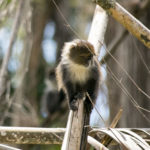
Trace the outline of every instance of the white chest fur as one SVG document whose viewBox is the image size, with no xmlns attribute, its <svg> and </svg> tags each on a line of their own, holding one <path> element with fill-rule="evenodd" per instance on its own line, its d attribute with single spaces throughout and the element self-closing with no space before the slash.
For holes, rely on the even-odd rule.
<svg viewBox="0 0 150 150">
<path fill-rule="evenodd" d="M 71 79 L 73 82 L 76 81 L 82 83 L 86 82 L 90 75 L 90 68 L 88 67 L 84 67 L 84 66 L 72 63 L 70 63 L 68 67 L 69 67 L 69 68 Z"/>
</svg>

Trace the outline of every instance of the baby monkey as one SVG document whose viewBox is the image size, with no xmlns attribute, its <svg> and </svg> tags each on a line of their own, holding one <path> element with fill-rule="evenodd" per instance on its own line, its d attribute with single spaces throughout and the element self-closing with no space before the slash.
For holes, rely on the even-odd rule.
<svg viewBox="0 0 150 150">
<path fill-rule="evenodd" d="M 56 72 L 56 76 L 58 84 L 58 88 L 61 93 L 63 92 L 68 100 L 70 109 L 74 111 L 78 109 L 76 105 L 75 104 L 77 99 L 82 99 L 84 96 L 86 92 L 87 92 L 94 103 L 97 97 L 99 88 L 100 80 L 100 66 L 93 45 L 87 41 L 77 39 L 70 42 L 65 43 L 64 47 L 62 51 L 61 60 L 57 67 Z M 86 105 L 88 111 L 91 112 L 92 108 L 92 105 L 90 101 L 86 95 L 85 103 L 85 107 Z"/>
</svg>

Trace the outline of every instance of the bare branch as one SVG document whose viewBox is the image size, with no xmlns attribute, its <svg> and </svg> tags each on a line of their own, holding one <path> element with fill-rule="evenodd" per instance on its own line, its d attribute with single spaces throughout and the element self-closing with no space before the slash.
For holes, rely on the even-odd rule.
<svg viewBox="0 0 150 150">
<path fill-rule="evenodd" d="M 123 109 L 120 109 L 114 118 L 110 126 L 111 128 L 115 128 L 118 123 L 118 122 L 120 119 L 122 115 Z"/>
<path fill-rule="evenodd" d="M 150 48 L 150 30 L 146 27 L 138 20 L 133 16 L 125 9 L 119 4 L 113 0 L 96 0 L 94 1 L 98 4 L 108 12 L 113 17 L 120 23 L 130 32 L 138 39 L 147 47 Z"/>
<path fill-rule="evenodd" d="M 108 150 L 105 146 L 92 137 L 90 136 L 88 136 L 88 143 L 92 145 L 96 150 Z"/>
<path fill-rule="evenodd" d="M 120 109 L 114 118 L 110 126 L 110 128 L 115 128 L 118 123 L 119 119 L 120 120 L 122 113 L 122 111 L 124 110 Z M 106 146 L 107 146 L 111 143 L 112 139 L 107 135 L 106 134 L 102 140 L 101 139 L 102 143 L 103 144 Z"/>
<path fill-rule="evenodd" d="M 72 124 L 73 115 L 73 111 L 71 110 L 69 114 L 67 125 L 65 134 L 62 146 L 61 150 L 67 150 L 69 145 L 69 140 L 71 132 L 71 124 L 72 126 L 71 122 Z"/>
<path fill-rule="evenodd" d="M 108 18 L 107 14 L 101 7 L 97 5 L 96 7 L 94 16 L 91 27 L 88 39 L 89 42 L 93 44 L 95 49 L 98 55 L 100 52 L 100 47 L 102 46 L 101 42 L 102 44 L 104 40 L 104 36 L 107 26 Z"/>
<path fill-rule="evenodd" d="M 6 145 L 0 144 L 0 149 L 3 150 L 22 150 L 17 148 L 11 147 Z"/>
<path fill-rule="evenodd" d="M 65 130 L 64 128 L 37 128 L 19 127 L 0 127 L 0 143 L 19 144 L 58 144 L 62 143 L 62 140 Z"/>
<path fill-rule="evenodd" d="M 8 63 L 9 62 L 12 51 L 12 48 L 14 43 L 16 39 L 17 33 L 19 29 L 19 27 L 21 23 L 21 19 L 24 5 L 25 1 L 24 0 L 20 0 L 19 3 L 18 9 L 16 13 L 15 21 L 13 27 L 11 36 L 9 46 L 6 54 L 5 55 L 4 60 L 3 58 L 2 66 L 0 72 L 0 100 L 3 93 L 5 90 L 6 86 L 5 82 L 6 82 L 7 71 Z"/>
<path fill-rule="evenodd" d="M 40 128 L 22 127 L 0 127 L 0 143 L 19 144 L 61 144 L 64 136 L 65 130 L 65 128 Z M 125 130 L 132 131 L 135 133 L 139 135 L 146 141 L 149 143 L 150 143 L 150 139 L 149 141 L 150 135 L 150 129 L 148 128 L 116 128 L 112 130 L 116 130 L 120 131 Z M 102 131 L 107 130 L 105 131 L 109 130 L 106 128 L 100 129 L 96 128 L 91 131 L 93 137 L 98 131 L 100 135 L 100 137 L 102 137 L 103 138 L 105 134 L 102 132 L 99 131 L 104 130 Z M 114 142 L 110 144 L 116 144 Z"/>
<path fill-rule="evenodd" d="M 67 125 L 67 129 L 65 134 L 64 141 L 62 146 L 62 150 L 79 150 L 80 148 L 81 141 L 83 129 L 84 127 L 84 101 L 81 99 L 77 101 L 77 105 L 78 109 L 79 110 L 75 111 L 70 110 L 70 112 Z"/>
</svg>

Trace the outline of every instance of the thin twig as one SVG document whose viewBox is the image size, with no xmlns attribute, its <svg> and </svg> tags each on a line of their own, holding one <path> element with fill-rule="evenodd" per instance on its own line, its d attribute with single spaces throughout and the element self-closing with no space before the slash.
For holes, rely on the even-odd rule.
<svg viewBox="0 0 150 150">
<path fill-rule="evenodd" d="M 60 15 L 66 24 L 67 27 L 80 39 L 82 39 L 76 30 L 72 27 L 71 27 L 69 23 L 63 14 L 59 7 L 56 3 L 55 0 L 51 0 L 55 6 Z"/>
<path fill-rule="evenodd" d="M 119 36 L 118 40 L 116 40 L 116 41 L 112 47 L 113 48 L 110 48 L 109 52 L 112 54 L 114 54 L 119 46 L 127 36 L 128 34 L 128 33 L 125 29 L 122 34 Z M 101 65 L 108 62 L 108 60 L 112 57 L 110 57 L 109 53 L 106 53 L 100 61 L 100 63 Z"/>
<path fill-rule="evenodd" d="M 112 58 L 117 64 L 121 69 L 127 76 L 137 89 L 138 90 L 150 100 L 150 95 L 149 95 L 144 91 L 142 90 L 131 76 L 130 74 L 129 76 L 129 74 L 123 67 L 120 63 L 109 51 L 110 50 L 106 50 L 108 49 L 104 46 L 104 43 L 103 45 L 106 51 Z M 99 42 L 100 42 L 100 41 L 99 40 Z"/>
<path fill-rule="evenodd" d="M 141 53 L 138 46 L 137 45 L 137 44 L 134 39 L 132 40 L 135 47 L 135 49 L 137 52 L 137 53 L 139 56 L 141 60 L 141 61 L 145 67 L 149 74 L 150 74 L 150 69 L 148 65 L 147 66 L 146 62 Z"/>
<path fill-rule="evenodd" d="M 120 109 L 113 120 L 110 126 L 110 128 L 115 128 L 117 124 L 121 117 L 122 113 L 122 109 Z M 111 143 L 112 139 L 113 138 L 111 138 L 107 135 L 106 134 L 102 140 L 102 144 L 106 146 L 106 147 Z"/>
<path fill-rule="evenodd" d="M 150 119 L 146 117 L 146 116 L 141 110 L 141 109 L 147 111 L 145 112 L 150 112 L 150 111 L 139 106 L 137 102 L 136 101 L 125 87 L 122 83 L 120 83 L 119 79 L 116 77 L 108 65 L 107 64 L 107 68 L 109 72 L 110 73 L 112 78 L 115 82 L 127 96 L 130 97 L 131 102 L 133 105 L 133 107 L 134 105 L 136 109 L 137 107 L 137 109 L 145 119 L 149 122 L 150 122 Z"/>
<path fill-rule="evenodd" d="M 115 128 L 118 123 L 119 119 L 120 120 L 123 110 L 124 109 L 119 109 L 119 110 L 112 122 L 110 126 L 110 128 Z"/>
<path fill-rule="evenodd" d="M 87 92 L 86 91 L 86 95 L 90 101 L 93 106 L 93 107 L 96 111 L 103 122 L 106 128 L 106 126 L 107 126 L 105 121 L 98 110 L 97 106 L 94 104 L 91 98 Z"/>
</svg>

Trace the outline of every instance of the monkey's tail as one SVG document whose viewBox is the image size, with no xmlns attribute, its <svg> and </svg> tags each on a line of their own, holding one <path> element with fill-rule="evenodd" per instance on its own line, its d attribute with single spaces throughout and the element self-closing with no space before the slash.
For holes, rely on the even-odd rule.
<svg viewBox="0 0 150 150">
<path fill-rule="evenodd" d="M 87 139 L 84 138 L 87 138 L 88 133 L 90 129 L 89 129 L 90 115 L 92 110 L 92 106 L 91 103 L 90 103 L 88 98 L 86 98 L 86 100 L 84 102 L 84 123 L 83 121 L 84 125 L 83 123 L 82 139 L 81 140 L 82 142 L 80 146 L 80 149 L 84 149 L 84 150 L 88 149 Z"/>
</svg>

